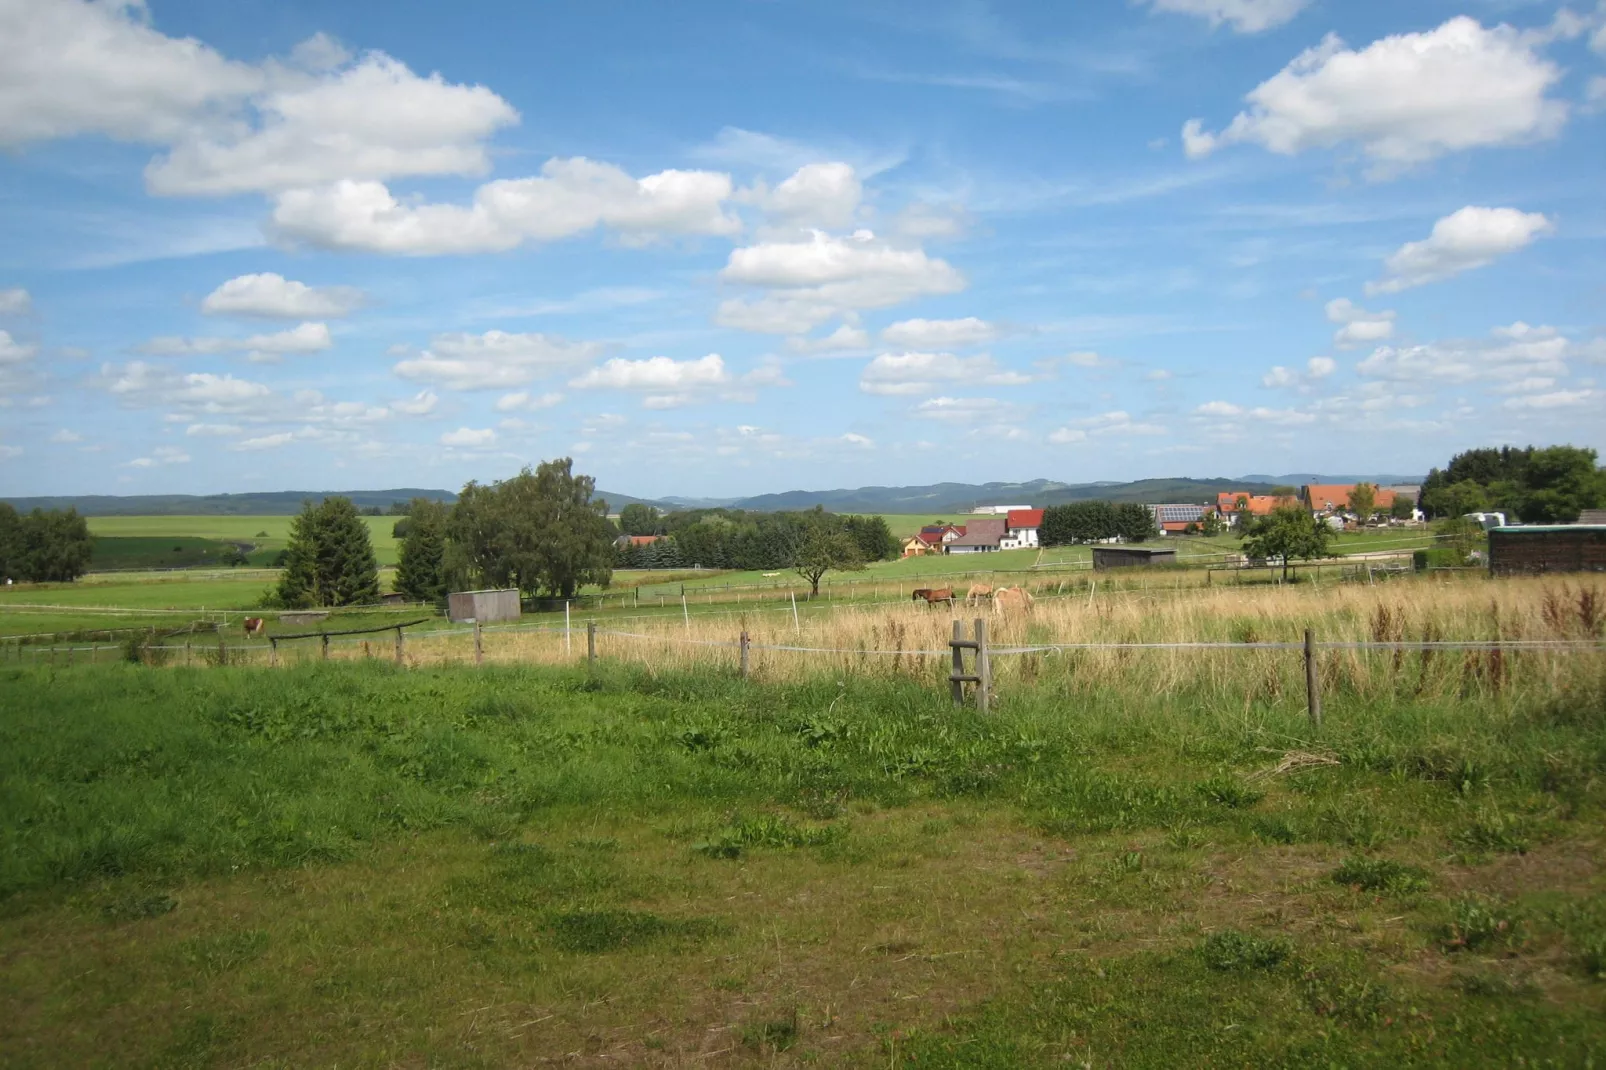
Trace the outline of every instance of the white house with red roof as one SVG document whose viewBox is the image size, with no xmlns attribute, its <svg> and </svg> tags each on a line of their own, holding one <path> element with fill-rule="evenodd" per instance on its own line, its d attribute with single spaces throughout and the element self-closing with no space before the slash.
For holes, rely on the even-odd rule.
<svg viewBox="0 0 1606 1070">
<path fill-rule="evenodd" d="M 1044 510 L 1040 509 L 1023 508 L 1010 510 L 1006 515 L 1006 531 L 999 544 L 1001 549 L 1037 548 L 1040 544 L 1039 539 L 1039 531 L 1043 520 Z"/>
</svg>

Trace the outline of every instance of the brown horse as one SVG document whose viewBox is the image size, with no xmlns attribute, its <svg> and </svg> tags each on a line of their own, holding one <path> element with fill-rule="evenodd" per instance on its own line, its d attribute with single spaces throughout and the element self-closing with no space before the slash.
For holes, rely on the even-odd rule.
<svg viewBox="0 0 1606 1070">
<path fill-rule="evenodd" d="M 245 632 L 248 636 L 253 634 L 260 635 L 265 634 L 265 622 L 264 618 L 244 618 L 243 624 Z"/>
<path fill-rule="evenodd" d="M 1023 586 L 1014 588 L 1002 588 L 995 592 L 993 600 L 993 606 L 995 613 L 1007 614 L 1016 611 L 1029 612 L 1035 600 L 1031 594 Z"/>
<path fill-rule="evenodd" d="M 917 589 L 912 594 L 912 601 L 918 601 L 923 600 L 929 605 L 941 602 L 946 603 L 951 607 L 954 600 L 953 590 L 949 588 L 941 589 Z"/>
<path fill-rule="evenodd" d="M 975 606 L 984 600 L 989 600 L 995 595 L 995 589 L 987 585 L 976 584 L 971 586 L 967 592 L 966 601 L 967 607 Z"/>
</svg>

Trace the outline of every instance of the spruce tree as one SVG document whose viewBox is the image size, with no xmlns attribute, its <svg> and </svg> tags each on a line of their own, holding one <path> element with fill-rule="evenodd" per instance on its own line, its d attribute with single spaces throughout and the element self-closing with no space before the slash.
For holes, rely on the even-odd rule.
<svg viewBox="0 0 1606 1070">
<path fill-rule="evenodd" d="M 440 503 L 425 499 L 415 499 L 406 522 L 409 526 L 399 550 L 399 558 L 394 588 L 414 601 L 437 602 L 445 597 L 448 587 L 445 568 L 446 528 L 447 511 Z"/>
<path fill-rule="evenodd" d="M 317 506 L 308 501 L 293 522 L 285 570 L 278 587 L 278 600 L 287 607 L 338 606 L 377 602 L 379 598 L 378 569 L 367 527 L 350 499 L 332 496 Z"/>
</svg>

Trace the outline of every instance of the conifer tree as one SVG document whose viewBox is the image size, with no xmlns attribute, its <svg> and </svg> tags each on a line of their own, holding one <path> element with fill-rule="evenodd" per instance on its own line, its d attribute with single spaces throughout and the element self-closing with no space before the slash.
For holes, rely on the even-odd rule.
<svg viewBox="0 0 1606 1070">
<path fill-rule="evenodd" d="M 425 499 L 415 499 L 406 522 L 409 526 L 399 550 L 399 558 L 395 581 L 395 589 L 413 601 L 436 602 L 445 597 L 448 587 L 445 568 L 446 527 L 447 511 L 439 502 Z"/>
<path fill-rule="evenodd" d="M 377 565 L 367 527 L 349 499 L 333 496 L 318 504 L 307 502 L 292 523 L 285 570 L 277 588 L 277 601 L 288 607 L 333 606 L 374 603 L 379 597 Z"/>
</svg>

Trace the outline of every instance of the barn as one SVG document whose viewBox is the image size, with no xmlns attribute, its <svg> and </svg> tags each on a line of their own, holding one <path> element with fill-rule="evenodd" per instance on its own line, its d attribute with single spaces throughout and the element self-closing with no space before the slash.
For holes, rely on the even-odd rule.
<svg viewBox="0 0 1606 1070">
<path fill-rule="evenodd" d="M 1174 564 L 1177 559 L 1177 552 L 1173 549 L 1152 549 L 1127 545 L 1093 546 L 1093 566 L 1095 570 L 1105 570 L 1118 568 L 1147 566 L 1161 564 Z"/>
<path fill-rule="evenodd" d="M 448 597 L 448 617 L 453 622 L 477 621 L 482 624 L 498 621 L 519 619 L 521 612 L 520 594 L 517 589 L 452 592 Z"/>
<path fill-rule="evenodd" d="M 1488 532 L 1490 572 L 1495 575 L 1514 575 L 1577 572 L 1606 572 L 1606 524 L 1574 524 L 1570 525 L 1537 525 L 1493 528 Z"/>
</svg>

